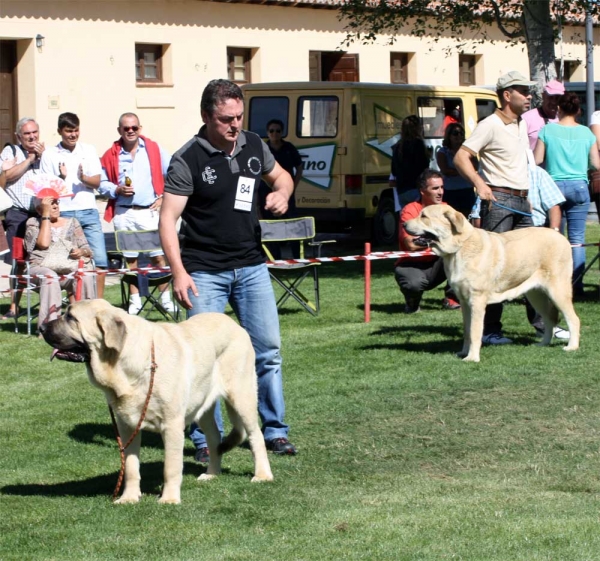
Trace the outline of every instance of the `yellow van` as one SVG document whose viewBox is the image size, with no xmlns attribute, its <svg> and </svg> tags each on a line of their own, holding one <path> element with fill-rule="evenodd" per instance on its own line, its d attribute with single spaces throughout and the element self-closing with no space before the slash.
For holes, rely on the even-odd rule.
<svg viewBox="0 0 600 561">
<path fill-rule="evenodd" d="M 442 143 L 445 118 L 453 112 L 465 128 L 467 138 L 479 121 L 492 113 L 497 106 L 497 94 L 487 89 L 468 87 L 446 87 L 338 82 L 288 82 L 244 85 L 245 105 L 245 128 L 266 138 L 266 123 L 273 118 L 284 122 L 283 138 L 296 146 L 303 160 L 303 177 L 295 193 L 299 214 L 314 216 L 318 223 L 332 223 L 364 233 L 377 244 L 394 244 L 397 239 L 397 221 L 392 190 L 389 186 L 392 148 L 399 139 L 402 119 L 411 114 L 419 115 L 423 123 L 426 144 L 431 148 L 432 167 L 435 167 L 435 153 Z"/>
</svg>

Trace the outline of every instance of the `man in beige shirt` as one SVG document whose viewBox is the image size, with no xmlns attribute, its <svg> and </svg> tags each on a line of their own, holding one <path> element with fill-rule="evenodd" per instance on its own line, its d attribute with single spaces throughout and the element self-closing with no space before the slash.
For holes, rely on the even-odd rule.
<svg viewBox="0 0 600 561">
<path fill-rule="evenodd" d="M 530 108 L 531 98 L 530 88 L 534 83 L 515 70 L 499 77 L 496 88 L 502 108 L 479 123 L 468 140 L 464 142 L 454 159 L 455 165 L 460 174 L 472 183 L 481 200 L 481 226 L 487 231 L 500 233 L 533 226 L 528 195 L 529 184 L 527 151 L 529 146 L 527 125 L 520 116 Z M 512 340 L 503 336 L 501 319 L 503 307 L 501 303 L 489 305 L 486 309 L 483 342 L 489 344 L 510 344 Z M 473 167 L 471 156 L 478 156 L 480 160 L 480 173 Z"/>
</svg>

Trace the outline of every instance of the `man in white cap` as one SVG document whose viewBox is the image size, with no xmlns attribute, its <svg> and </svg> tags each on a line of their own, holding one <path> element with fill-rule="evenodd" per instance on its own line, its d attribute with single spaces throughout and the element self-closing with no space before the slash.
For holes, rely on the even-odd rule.
<svg viewBox="0 0 600 561">
<path fill-rule="evenodd" d="M 530 148 L 534 150 L 538 137 L 539 131 L 548 123 L 553 123 L 558 122 L 557 114 L 559 98 L 565 93 L 565 88 L 563 84 L 556 80 L 551 80 L 544 88 L 542 95 L 542 102 L 540 106 L 525 112 L 522 116 L 527 125 Z"/>
<path fill-rule="evenodd" d="M 526 122 L 520 117 L 530 108 L 531 97 L 530 88 L 536 84 L 515 70 L 501 76 L 497 83 L 497 93 L 502 107 L 479 123 L 469 138 L 462 145 L 455 156 L 454 163 L 459 173 L 473 184 L 481 201 L 481 227 L 488 231 L 501 233 L 520 228 L 533 226 L 528 198 L 529 188 L 527 152 L 529 145 Z M 510 344 L 512 340 L 502 335 L 502 303 L 489 305 L 486 309 L 483 342 L 487 344 Z M 480 156 L 481 175 L 477 172 L 471 160 L 472 156 Z"/>
</svg>

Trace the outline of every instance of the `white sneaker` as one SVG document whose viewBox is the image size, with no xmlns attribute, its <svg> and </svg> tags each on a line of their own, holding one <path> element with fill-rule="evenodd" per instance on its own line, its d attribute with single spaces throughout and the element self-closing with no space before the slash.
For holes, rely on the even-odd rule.
<svg viewBox="0 0 600 561">
<path fill-rule="evenodd" d="M 138 315 L 141 310 L 141 302 L 140 304 L 132 303 L 130 302 L 128 310 L 129 315 Z"/>
<path fill-rule="evenodd" d="M 173 302 L 171 301 L 167 301 L 169 302 L 161 302 L 161 304 L 164 310 L 169 313 L 175 313 L 175 306 Z"/>
<path fill-rule="evenodd" d="M 492 333 L 483 336 L 482 341 L 483 344 L 495 345 L 499 345 L 512 344 L 513 342 L 511 339 L 503 336 L 499 333 Z"/>
<path fill-rule="evenodd" d="M 564 329 L 559 326 L 555 326 L 553 330 L 553 336 L 560 340 L 570 340 L 570 332 Z M 536 337 L 540 338 L 543 337 L 544 333 L 543 331 L 536 329 Z"/>
<path fill-rule="evenodd" d="M 562 340 L 566 340 L 570 339 L 570 333 L 569 331 L 564 329 L 559 326 L 555 326 L 553 330 L 553 334 L 555 338 Z"/>
</svg>

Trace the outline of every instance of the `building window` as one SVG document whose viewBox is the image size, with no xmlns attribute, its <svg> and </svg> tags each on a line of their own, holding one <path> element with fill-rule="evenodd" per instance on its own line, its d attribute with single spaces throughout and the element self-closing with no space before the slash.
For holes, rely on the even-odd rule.
<svg viewBox="0 0 600 561">
<path fill-rule="evenodd" d="M 464 86 L 468 86 L 475 85 L 476 83 L 475 73 L 476 57 L 475 55 L 459 55 L 459 85 Z"/>
<path fill-rule="evenodd" d="M 390 80 L 392 84 L 409 84 L 408 75 L 409 53 L 392 52 L 390 55 Z"/>
<path fill-rule="evenodd" d="M 251 49 L 239 48 L 233 48 L 227 47 L 228 69 L 228 79 L 238 84 L 251 83 Z"/>
<path fill-rule="evenodd" d="M 163 45 L 149 44 L 136 44 L 135 48 L 136 70 L 136 81 L 139 83 L 158 83 L 163 81 L 163 70 L 162 66 L 163 54 Z"/>
<path fill-rule="evenodd" d="M 580 61 L 576 60 L 563 60 L 563 66 L 562 79 L 561 81 L 565 82 L 580 81 L 584 81 L 585 77 L 583 71 L 583 67 Z M 557 75 L 560 80 L 561 72 L 561 61 L 556 59 L 555 64 Z"/>
</svg>

